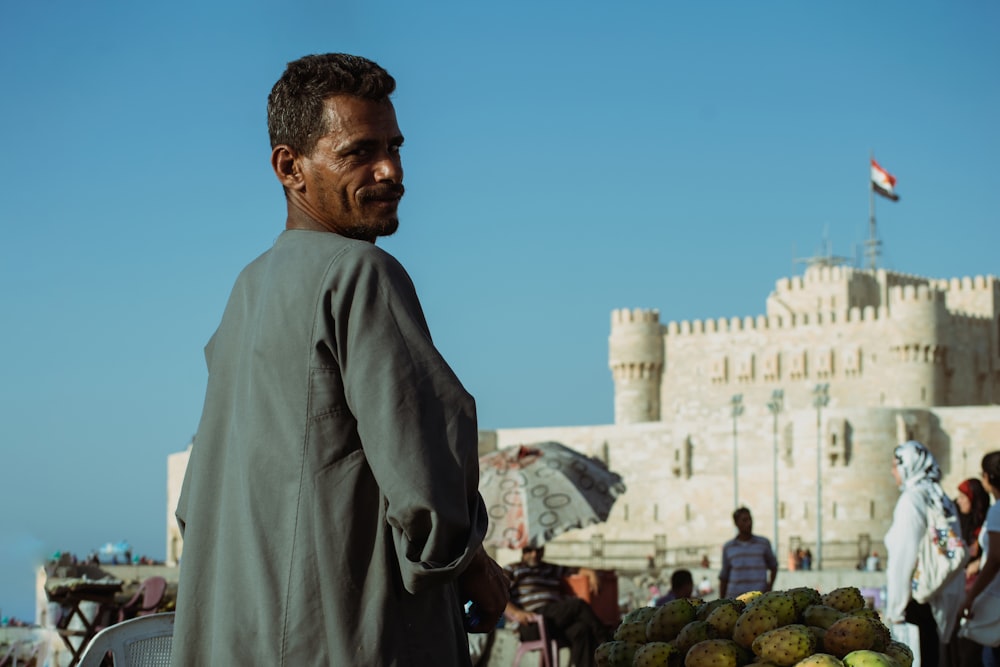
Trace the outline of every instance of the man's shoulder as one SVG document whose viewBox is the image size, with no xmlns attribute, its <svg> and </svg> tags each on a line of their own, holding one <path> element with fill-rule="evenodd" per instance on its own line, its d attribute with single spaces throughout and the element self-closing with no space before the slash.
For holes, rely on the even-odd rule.
<svg viewBox="0 0 1000 667">
<path fill-rule="evenodd" d="M 767 538 L 757 535 L 751 535 L 749 539 L 745 540 L 741 540 L 738 536 L 731 539 L 725 543 L 723 547 L 725 549 L 738 548 L 747 548 L 761 546 L 770 546 L 770 542 Z"/>
<path fill-rule="evenodd" d="M 302 271 L 323 271 L 327 273 L 361 275 L 380 281 L 385 280 L 394 283 L 402 281 L 406 284 L 412 283 L 405 269 L 393 255 L 371 242 L 348 238 L 334 233 L 303 230 L 285 230 L 278 238 L 272 248 L 261 256 L 258 261 L 271 257 L 271 261 L 283 266 L 288 265 Z"/>
</svg>

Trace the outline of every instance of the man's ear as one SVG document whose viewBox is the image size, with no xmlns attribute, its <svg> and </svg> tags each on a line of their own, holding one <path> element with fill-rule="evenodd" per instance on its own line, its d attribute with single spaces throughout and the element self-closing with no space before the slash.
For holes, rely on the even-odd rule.
<svg viewBox="0 0 1000 667">
<path fill-rule="evenodd" d="M 301 156 L 290 147 L 281 143 L 273 148 L 271 156 L 272 168 L 277 178 L 286 190 L 300 190 L 305 186 L 301 166 Z"/>
</svg>

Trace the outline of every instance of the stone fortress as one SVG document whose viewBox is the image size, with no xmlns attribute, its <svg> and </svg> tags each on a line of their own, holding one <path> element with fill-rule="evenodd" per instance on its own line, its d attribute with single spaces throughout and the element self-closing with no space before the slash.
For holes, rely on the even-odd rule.
<svg viewBox="0 0 1000 667">
<path fill-rule="evenodd" d="M 480 433 L 480 451 L 552 439 L 603 460 L 623 477 L 628 487 L 606 523 L 559 536 L 548 549 L 554 560 L 588 562 L 600 567 L 644 567 L 652 557 L 658 567 L 693 562 L 706 552 L 716 565 L 720 546 L 735 533 L 730 514 L 737 504 L 752 509 L 756 533 L 778 540 L 776 551 L 783 568 L 787 551 L 799 545 L 820 551 L 829 567 L 850 567 L 871 548 L 884 555 L 882 543 L 898 494 L 891 476 L 893 446 L 912 437 L 928 444 L 942 465 L 944 488 L 953 495 L 962 479 L 979 474 L 981 455 L 1000 447 L 1000 285 L 994 276 L 940 280 L 883 270 L 854 269 L 819 259 L 800 276 L 780 279 L 766 301 L 765 314 L 754 317 L 661 323 L 658 310 L 615 310 L 611 315 L 609 358 L 614 384 L 614 425 L 504 429 Z M 167 562 L 176 562 L 182 545 L 172 516 L 188 455 L 182 451 L 168 460 Z M 500 562 L 515 561 L 517 554 L 500 549 Z"/>
</svg>

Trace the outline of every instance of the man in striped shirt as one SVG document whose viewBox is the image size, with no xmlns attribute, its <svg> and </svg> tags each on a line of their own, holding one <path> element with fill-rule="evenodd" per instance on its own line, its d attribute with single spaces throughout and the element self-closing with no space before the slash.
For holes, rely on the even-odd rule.
<svg viewBox="0 0 1000 667">
<path fill-rule="evenodd" d="M 599 582 L 596 571 L 585 567 L 571 567 L 548 563 L 543 560 L 544 548 L 529 546 L 522 549 L 522 561 L 503 567 L 511 582 L 510 598 L 505 611 L 506 619 L 518 623 L 518 631 L 523 642 L 538 638 L 536 620 L 539 616 L 545 618 L 546 632 L 570 646 L 571 662 L 575 667 L 591 667 L 594 663 L 594 649 L 611 634 L 584 600 L 565 592 L 563 578 L 576 573 L 586 575 L 592 595 L 597 595 Z"/>
<path fill-rule="evenodd" d="M 768 539 L 752 534 L 753 521 L 750 511 L 745 507 L 741 507 L 733 512 L 733 519 L 738 531 L 737 536 L 724 544 L 722 552 L 722 569 L 719 576 L 720 580 L 719 594 L 721 598 L 734 598 L 744 593 L 754 591 L 766 592 L 771 590 L 777 573 L 777 561 Z"/>
</svg>

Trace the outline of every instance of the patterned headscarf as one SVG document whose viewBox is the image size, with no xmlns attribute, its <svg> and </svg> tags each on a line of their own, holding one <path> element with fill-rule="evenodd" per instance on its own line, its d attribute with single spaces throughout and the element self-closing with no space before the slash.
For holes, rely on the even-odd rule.
<svg viewBox="0 0 1000 667">
<path fill-rule="evenodd" d="M 957 510 L 953 502 L 940 485 L 941 473 L 939 466 L 934 456 L 924 444 L 912 440 L 895 447 L 894 454 L 901 481 L 900 492 L 910 488 L 922 491 L 926 502 L 936 506 L 944 511 L 945 515 L 950 517 L 957 515 Z"/>
<path fill-rule="evenodd" d="M 901 481 L 900 489 L 915 485 L 926 479 L 932 482 L 939 482 L 941 478 L 941 472 L 934 456 L 922 443 L 912 440 L 895 447 L 894 454 Z"/>
</svg>

